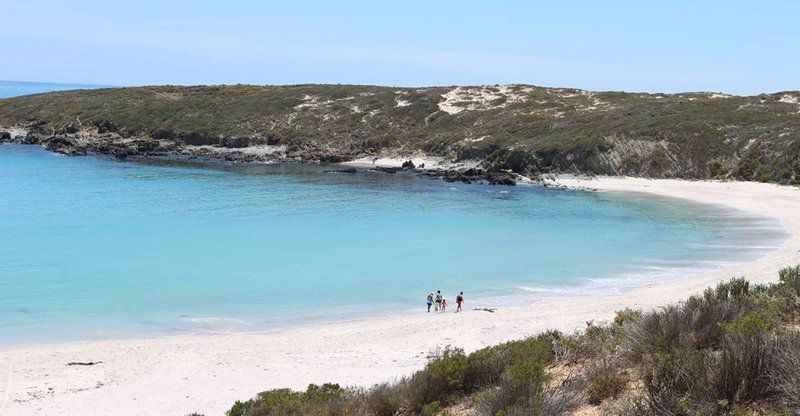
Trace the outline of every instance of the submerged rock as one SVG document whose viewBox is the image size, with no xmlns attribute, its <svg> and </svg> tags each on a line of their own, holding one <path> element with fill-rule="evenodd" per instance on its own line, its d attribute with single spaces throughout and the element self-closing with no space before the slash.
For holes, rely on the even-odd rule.
<svg viewBox="0 0 800 416">
<path fill-rule="evenodd" d="M 343 169 L 327 170 L 323 171 L 326 173 L 343 173 L 354 174 L 358 172 L 356 168 L 347 168 Z"/>
<path fill-rule="evenodd" d="M 400 168 L 394 167 L 383 167 L 379 166 L 372 169 L 372 170 L 385 173 L 393 174 L 399 172 L 404 169 Z"/>
</svg>

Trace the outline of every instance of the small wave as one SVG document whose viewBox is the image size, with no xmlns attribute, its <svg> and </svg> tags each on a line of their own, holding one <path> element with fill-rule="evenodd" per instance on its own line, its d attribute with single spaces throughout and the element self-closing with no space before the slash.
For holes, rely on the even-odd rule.
<svg viewBox="0 0 800 416">
<path fill-rule="evenodd" d="M 249 323 L 245 321 L 240 319 L 235 318 L 219 317 L 201 317 L 181 316 L 182 320 L 193 323 L 213 324 L 224 323 L 247 324 Z"/>
<path fill-rule="evenodd" d="M 619 274 L 614 276 L 584 279 L 580 284 L 572 286 L 555 287 L 551 286 L 520 286 L 518 289 L 531 294 L 535 294 L 545 297 L 575 296 L 620 293 L 637 287 L 673 281 L 699 273 L 710 271 L 724 266 L 727 262 L 715 261 L 694 262 L 693 266 L 657 266 L 653 265 L 643 266 L 641 271 Z"/>
<path fill-rule="evenodd" d="M 528 292 L 533 293 L 556 294 L 563 294 L 565 295 L 570 294 L 574 294 L 576 288 L 572 287 L 557 288 L 551 287 L 525 286 L 520 286 L 519 289 Z"/>
<path fill-rule="evenodd" d="M 782 245 L 776 245 L 772 244 L 764 245 L 753 245 L 731 244 L 721 244 L 699 243 L 694 243 L 689 246 L 703 248 L 731 249 L 761 250 L 773 250 L 778 249 L 782 247 Z"/>
<path fill-rule="evenodd" d="M 251 329 L 255 326 L 250 322 L 241 319 L 229 317 L 207 316 L 187 316 L 185 315 L 180 317 L 181 320 L 189 325 L 189 330 L 211 332 L 243 332 Z"/>
</svg>

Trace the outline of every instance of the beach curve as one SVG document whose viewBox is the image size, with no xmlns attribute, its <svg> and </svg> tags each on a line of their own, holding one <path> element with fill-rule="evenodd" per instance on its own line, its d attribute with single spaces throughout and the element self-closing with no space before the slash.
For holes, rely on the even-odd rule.
<svg viewBox="0 0 800 416">
<path fill-rule="evenodd" d="M 112 340 L 26 346 L 0 350 L 0 371 L 7 374 L 0 391 L 0 415 L 94 414 L 111 415 L 153 414 L 179 415 L 197 411 L 209 416 L 223 414 L 234 401 L 246 399 L 265 389 L 279 387 L 304 388 L 308 383 L 337 382 L 344 385 L 369 385 L 407 375 L 423 366 L 432 350 L 449 344 L 471 350 L 550 329 L 569 331 L 583 327 L 587 321 L 611 320 L 615 311 L 627 307 L 647 309 L 681 300 L 717 282 L 736 276 L 744 276 L 756 283 L 775 281 L 779 268 L 800 263 L 800 188 L 762 183 L 667 180 L 604 177 L 585 179 L 562 176 L 548 182 L 552 185 L 609 192 L 635 192 L 719 205 L 777 219 L 791 235 L 786 244 L 755 261 L 728 266 L 677 280 L 638 287 L 625 292 L 601 297 L 583 296 L 543 300 L 531 306 L 500 308 L 495 313 L 467 310 L 462 314 L 444 314 L 372 319 L 356 322 L 316 325 L 270 334 L 199 335 L 164 338 Z M 89 366 L 67 366 L 69 362 L 100 362 Z"/>
</svg>

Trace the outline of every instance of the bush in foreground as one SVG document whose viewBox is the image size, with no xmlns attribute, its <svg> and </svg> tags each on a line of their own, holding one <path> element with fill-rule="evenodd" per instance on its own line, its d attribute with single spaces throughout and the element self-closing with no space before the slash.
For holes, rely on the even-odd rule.
<svg viewBox="0 0 800 416">
<path fill-rule="evenodd" d="M 566 415 L 583 406 L 594 406 L 602 414 L 639 415 L 705 415 L 750 414 L 747 409 L 767 408 L 774 414 L 799 414 L 800 409 L 800 335 L 795 331 L 800 309 L 800 266 L 781 270 L 779 284 L 753 286 L 742 278 L 732 279 L 678 304 L 645 313 L 628 309 L 619 312 L 611 324 L 600 326 L 591 324 L 583 331 L 568 336 L 554 331 L 482 349 L 468 354 L 461 349 L 447 348 L 435 355 L 423 369 L 395 383 L 384 383 L 368 389 L 344 388 L 334 384 L 310 385 L 304 393 L 281 389 L 267 391 L 246 402 L 238 402 L 228 411 L 229 416 L 307 415 L 316 416 L 361 415 L 383 416 L 446 415 L 453 406 L 465 407 L 474 415 Z"/>
</svg>

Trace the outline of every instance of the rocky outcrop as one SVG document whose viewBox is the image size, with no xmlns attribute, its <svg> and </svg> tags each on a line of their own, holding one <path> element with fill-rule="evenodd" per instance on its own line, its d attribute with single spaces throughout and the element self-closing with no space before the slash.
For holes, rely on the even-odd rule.
<svg viewBox="0 0 800 416">
<path fill-rule="evenodd" d="M 87 147 L 76 138 L 65 135 L 57 135 L 46 138 L 43 142 L 44 146 L 50 151 L 71 156 L 86 155 L 87 151 Z"/>
<path fill-rule="evenodd" d="M 475 168 L 470 168 L 463 170 L 424 171 L 422 175 L 432 178 L 442 179 L 448 182 L 479 183 L 487 183 L 495 185 L 504 185 L 511 186 L 515 185 L 519 176 L 511 172 L 503 171 L 487 171 L 483 169 Z"/>
<path fill-rule="evenodd" d="M 81 129 L 71 125 L 58 129 L 47 129 L 45 125 L 32 125 L 26 127 L 27 132 L 26 136 L 16 136 L 12 141 L 24 144 L 43 146 L 50 151 L 71 156 L 82 156 L 92 153 L 108 155 L 123 159 L 132 156 L 162 156 L 178 151 L 178 147 L 174 143 L 161 141 L 146 137 L 138 138 L 125 138 L 115 133 L 108 132 L 108 126 L 103 128 L 104 134 L 91 130 Z"/>
</svg>

